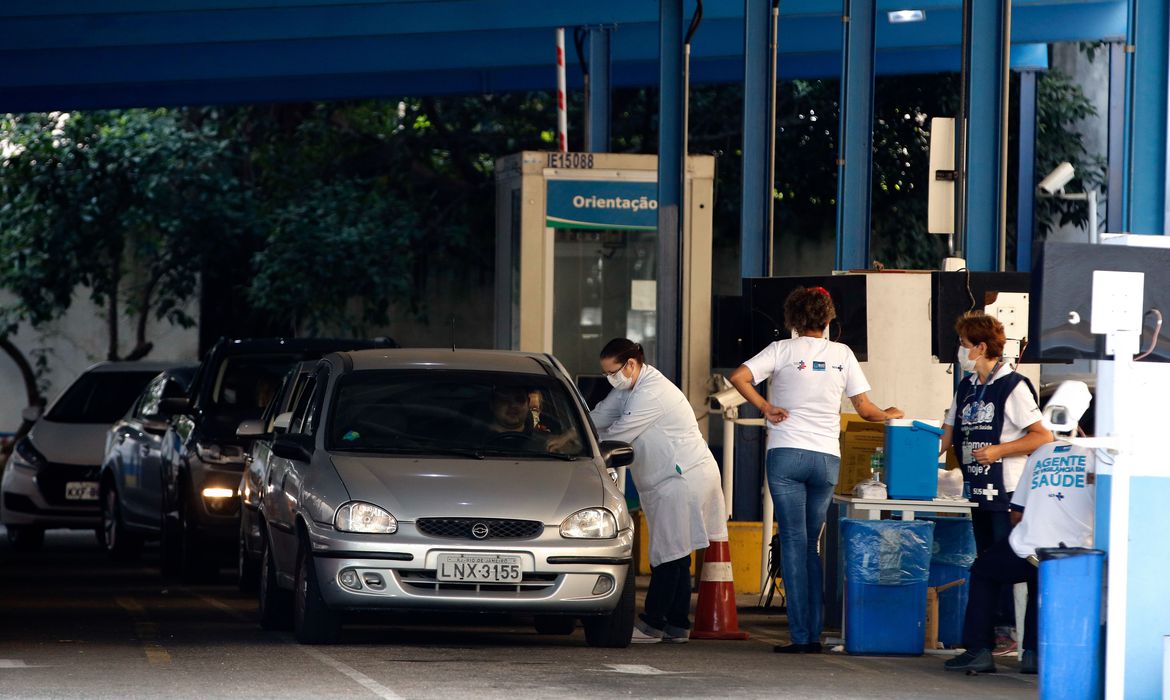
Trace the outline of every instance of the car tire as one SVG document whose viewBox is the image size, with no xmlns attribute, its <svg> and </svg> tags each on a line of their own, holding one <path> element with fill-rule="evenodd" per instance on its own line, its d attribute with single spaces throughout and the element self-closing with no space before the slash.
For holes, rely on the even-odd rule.
<svg viewBox="0 0 1170 700">
<path fill-rule="evenodd" d="M 250 555 L 247 546 L 246 530 L 247 526 L 245 520 L 241 517 L 241 526 L 239 536 L 237 558 L 237 584 L 240 592 L 256 592 L 260 579 L 261 565 Z"/>
<path fill-rule="evenodd" d="M 288 592 L 281 589 L 277 581 L 275 562 L 266 537 L 262 541 L 262 555 L 259 579 L 257 588 L 259 620 L 261 628 L 267 630 L 288 630 L 291 626 L 291 602 Z"/>
<path fill-rule="evenodd" d="M 539 615 L 534 617 L 534 626 L 537 633 L 543 635 L 563 636 L 570 635 L 575 631 L 577 621 L 575 617 L 565 616 L 543 615 Z"/>
<path fill-rule="evenodd" d="M 143 538 L 139 535 L 127 531 L 122 517 L 120 502 L 116 488 L 111 486 L 104 491 L 101 500 L 101 507 L 102 527 L 98 530 L 99 540 L 112 560 L 122 562 L 136 561 L 140 556 L 143 548 Z"/>
<path fill-rule="evenodd" d="M 44 529 L 40 527 L 31 525 L 6 525 L 8 542 L 16 551 L 29 552 L 37 551 L 42 547 L 44 539 Z"/>
<path fill-rule="evenodd" d="M 296 583 L 294 591 L 294 633 L 297 641 L 303 644 L 330 644 L 336 641 L 340 627 L 338 615 L 327 607 L 321 594 L 314 560 L 308 546 L 302 544 L 298 553 Z"/>
<path fill-rule="evenodd" d="M 627 566 L 627 572 L 619 603 L 612 612 L 606 615 L 586 617 L 582 619 L 587 644 L 592 647 L 617 648 L 625 648 L 630 645 L 633 629 L 635 609 L 635 582 L 633 564 Z"/>
</svg>

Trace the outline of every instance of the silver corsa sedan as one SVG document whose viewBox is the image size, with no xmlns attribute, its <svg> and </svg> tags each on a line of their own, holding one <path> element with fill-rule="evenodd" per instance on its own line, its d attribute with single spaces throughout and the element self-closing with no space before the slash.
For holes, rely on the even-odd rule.
<svg viewBox="0 0 1170 700">
<path fill-rule="evenodd" d="M 630 463 L 634 451 L 624 443 L 598 443 L 586 409 L 559 363 L 552 356 L 498 351 L 374 350 L 327 355 L 309 378 L 294 409 L 287 432 L 274 438 L 270 463 L 259 508 L 264 540 L 259 596 L 261 625 L 271 629 L 292 624 L 299 642 L 324 644 L 335 639 L 344 615 L 391 610 L 465 611 L 532 614 L 540 631 L 570 633 L 579 617 L 591 646 L 624 647 L 630 643 L 634 611 L 634 575 L 631 558 L 633 526 L 611 469 Z"/>
</svg>

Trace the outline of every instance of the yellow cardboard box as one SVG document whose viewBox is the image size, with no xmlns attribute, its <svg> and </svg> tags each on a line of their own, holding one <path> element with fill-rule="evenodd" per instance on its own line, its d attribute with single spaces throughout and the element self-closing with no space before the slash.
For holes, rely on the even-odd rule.
<svg viewBox="0 0 1170 700">
<path fill-rule="evenodd" d="M 841 495 L 851 495 L 856 484 L 870 477 L 870 461 L 873 453 L 877 447 L 884 447 L 884 423 L 866 421 L 856 414 L 844 413 L 841 416 L 841 463 L 839 479 L 835 493 Z"/>
</svg>

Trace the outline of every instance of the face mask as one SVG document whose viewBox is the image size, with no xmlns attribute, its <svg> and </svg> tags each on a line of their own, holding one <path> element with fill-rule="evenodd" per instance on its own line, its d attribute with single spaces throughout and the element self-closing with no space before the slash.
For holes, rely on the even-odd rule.
<svg viewBox="0 0 1170 700">
<path fill-rule="evenodd" d="M 622 390 L 630 388 L 632 381 L 632 377 L 628 377 L 623 374 L 624 364 L 623 368 L 618 370 L 616 373 L 607 375 L 607 379 L 614 389 Z"/>
<path fill-rule="evenodd" d="M 960 345 L 958 349 L 957 356 L 958 362 L 962 370 L 966 372 L 974 372 L 976 368 L 976 361 L 969 358 L 969 353 L 971 349 L 965 348 Z"/>
</svg>

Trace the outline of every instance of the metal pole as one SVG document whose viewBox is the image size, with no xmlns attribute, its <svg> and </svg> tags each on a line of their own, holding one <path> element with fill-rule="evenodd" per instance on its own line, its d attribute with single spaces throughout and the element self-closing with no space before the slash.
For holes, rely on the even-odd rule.
<svg viewBox="0 0 1170 700">
<path fill-rule="evenodd" d="M 611 123 L 612 117 L 610 27 L 598 27 L 589 29 L 587 102 L 588 126 L 586 133 L 586 150 L 592 152 L 608 152 L 610 147 Z"/>
<path fill-rule="evenodd" d="M 559 151 L 568 152 L 567 135 L 566 82 L 565 51 L 565 29 L 559 26 L 556 30 L 556 59 L 557 79 L 558 139 Z"/>
<path fill-rule="evenodd" d="M 842 22 L 844 47 L 839 106 L 838 172 L 836 214 L 836 270 L 868 269 L 871 232 L 873 113 L 875 43 L 875 3 L 871 0 L 844 0 Z"/>
<path fill-rule="evenodd" d="M 1036 87 L 1037 73 L 1030 70 L 1020 73 L 1019 124 L 1019 138 L 1018 185 L 1016 270 L 1022 272 L 1031 270 L 1031 261 L 1034 219 L 1035 190 Z"/>
<path fill-rule="evenodd" d="M 733 511 L 734 465 L 735 421 L 738 417 L 738 408 L 729 409 L 723 413 L 723 462 L 722 485 L 725 501 L 726 512 L 729 520 Z"/>
<path fill-rule="evenodd" d="M 772 5 L 771 14 L 772 22 L 770 38 L 770 56 L 768 72 L 769 77 L 768 82 L 769 107 L 767 132 L 768 162 L 765 218 L 766 226 L 766 238 L 764 244 L 765 266 L 766 275 L 770 277 L 774 275 L 774 255 L 775 199 L 776 139 L 778 60 L 778 32 L 779 0 L 775 0 Z"/>
<path fill-rule="evenodd" d="M 656 316 L 657 368 L 672 381 L 679 382 L 681 378 L 682 242 L 685 155 L 682 150 L 685 89 L 683 83 L 683 0 L 662 0 L 659 4 L 659 124 L 658 143 L 657 280 Z"/>
<path fill-rule="evenodd" d="M 955 166 L 956 178 L 954 212 L 955 217 L 954 232 L 949 236 L 948 243 L 949 254 L 953 257 L 958 250 L 966 257 L 966 236 L 967 167 L 968 86 L 970 73 L 971 11 L 972 0 L 963 0 L 962 12 L 960 85 L 960 103 L 955 125 Z"/>
<path fill-rule="evenodd" d="M 770 139 L 775 132 L 772 105 L 775 85 L 772 70 L 766 63 L 770 55 L 770 0 L 744 0 L 744 70 L 742 111 L 740 241 L 740 279 L 764 277 L 769 274 L 768 243 L 770 239 L 771 189 L 770 173 L 774 172 L 772 156 L 774 146 Z"/>
<path fill-rule="evenodd" d="M 765 590 L 764 586 L 767 582 L 769 573 L 768 568 L 768 561 L 773 528 L 774 508 L 767 477 L 766 469 L 763 480 L 762 497 L 762 519 L 761 558 L 761 591 Z"/>
<path fill-rule="evenodd" d="M 1098 204 L 1097 191 L 1094 189 L 1088 189 L 1085 193 L 1086 200 L 1088 205 L 1088 224 L 1087 229 L 1088 233 L 1089 243 L 1094 244 L 1099 243 L 1098 226 Z"/>
<path fill-rule="evenodd" d="M 1007 241 L 1007 217 L 1008 133 L 1010 92 L 1011 8 L 1011 0 L 1003 0 L 1003 30 L 1005 38 L 1002 43 L 1001 66 L 1001 106 L 1000 151 L 999 203 L 1000 207 L 997 270 L 1001 272 L 1006 271 Z"/>
</svg>

